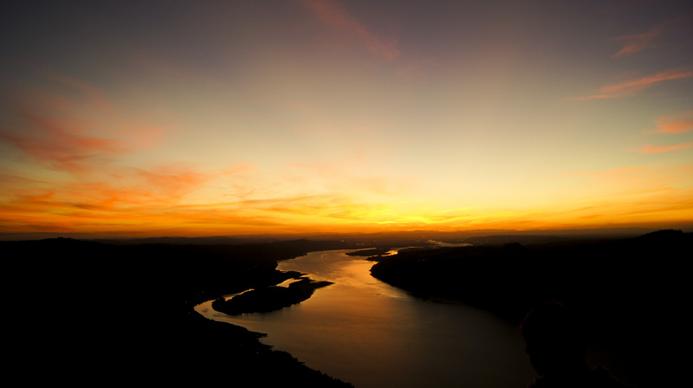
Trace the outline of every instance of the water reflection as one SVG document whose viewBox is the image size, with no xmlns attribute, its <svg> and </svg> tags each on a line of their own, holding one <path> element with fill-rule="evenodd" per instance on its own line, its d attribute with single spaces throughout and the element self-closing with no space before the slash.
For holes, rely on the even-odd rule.
<svg viewBox="0 0 693 388">
<path fill-rule="evenodd" d="M 362 387 L 389 385 L 407 387 L 437 386 L 500 387 L 526 387 L 531 375 L 531 370 L 517 329 L 484 312 L 462 305 L 434 303 L 417 299 L 370 276 L 369 270 L 373 263 L 360 258 L 346 255 L 344 250 L 313 252 L 297 259 L 280 262 L 279 269 L 303 272 L 316 280 L 329 280 L 336 284 L 317 290 L 311 298 L 297 305 L 274 312 L 262 314 L 247 314 L 231 317 L 211 309 L 211 303 L 200 304 L 196 310 L 210 319 L 230 322 L 268 335 L 262 341 L 289 352 L 312 367 Z"/>
</svg>

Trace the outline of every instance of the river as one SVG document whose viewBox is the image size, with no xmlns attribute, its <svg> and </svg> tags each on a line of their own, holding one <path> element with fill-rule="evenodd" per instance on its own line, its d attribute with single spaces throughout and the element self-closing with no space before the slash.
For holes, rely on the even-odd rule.
<svg viewBox="0 0 693 388">
<path fill-rule="evenodd" d="M 266 333 L 263 342 L 288 352 L 311 367 L 360 387 L 476 387 L 503 388 L 526 387 L 532 378 L 531 366 L 524 352 L 524 344 L 517 328 L 484 311 L 459 304 L 425 301 L 373 278 L 369 271 L 373 263 L 362 258 L 345 255 L 348 250 L 312 252 L 297 258 L 280 262 L 278 268 L 284 271 L 300 271 L 315 280 L 329 280 L 335 284 L 316 290 L 311 298 L 299 304 L 273 312 L 246 314 L 232 317 L 213 310 L 209 301 L 196 306 L 196 311 L 209 319 L 227 322 L 242 326 L 252 331 Z"/>
</svg>

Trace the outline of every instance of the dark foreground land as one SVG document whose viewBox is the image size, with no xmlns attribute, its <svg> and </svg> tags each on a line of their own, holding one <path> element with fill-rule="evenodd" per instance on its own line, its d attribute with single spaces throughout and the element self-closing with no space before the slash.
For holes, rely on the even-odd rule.
<svg viewBox="0 0 693 388">
<path fill-rule="evenodd" d="M 109 383 L 133 384 L 150 383 L 157 385 L 191 383 L 197 386 L 211 382 L 228 386 L 318 386 L 333 387 L 349 385 L 305 366 L 287 353 L 273 350 L 259 342 L 257 334 L 236 326 L 207 320 L 193 311 L 194 305 L 221 295 L 274 285 L 295 274 L 285 274 L 276 270 L 277 260 L 292 258 L 314 250 L 344 248 L 344 243 L 299 241 L 237 245 L 143 244 L 114 244 L 64 239 L 0 243 L 0 251 L 5 302 L 3 309 L 5 371 L 16 375 L 25 386 L 36 382 L 99 386 Z"/>
<path fill-rule="evenodd" d="M 689 385 L 691 378 L 682 352 L 689 352 L 690 327 L 683 323 L 690 306 L 690 267 L 693 260 L 693 234 L 676 231 L 661 231 L 634 238 L 591 239 L 521 244 L 513 243 L 451 248 L 422 248 L 403 250 L 398 255 L 380 258 L 371 270 L 372 276 L 424 298 L 464 302 L 492 312 L 518 324 L 531 308 L 545 302 L 559 302 L 572 310 L 579 319 L 596 364 L 609 367 L 614 374 L 632 385 L 659 387 Z"/>
<path fill-rule="evenodd" d="M 259 343 L 257 334 L 233 325 L 209 321 L 192 310 L 197 303 L 253 288 L 257 290 L 230 302 L 216 302 L 217 307 L 230 313 L 273 310 L 307 299 L 321 283 L 300 279 L 293 287 L 279 288 L 273 285 L 301 275 L 276 271 L 277 261 L 304 255 L 307 251 L 373 246 L 363 242 L 298 241 L 240 243 L 177 241 L 105 242 L 53 239 L 37 241 L 0 242 L 0 261 L 3 287 L 4 371 L 20 378 L 23 385 L 42 382 L 97 386 L 105 383 L 173 385 L 214 383 L 229 386 L 344 386 L 348 385 L 305 366 L 291 356 Z M 587 239 L 524 239 L 522 244 L 492 241 L 469 247 L 441 247 L 402 250 L 398 255 L 381 258 L 371 271 L 375 277 L 425 298 L 468 303 L 517 323 L 533 306 L 545 301 L 559 301 L 578 313 L 596 360 L 639 387 L 689 386 L 690 377 L 678 378 L 686 371 L 690 342 L 684 340 L 691 329 L 683 323 L 689 307 L 690 262 L 693 257 L 693 234 L 666 230 L 634 238 Z M 358 255 L 385 253 L 392 246 L 412 245 L 418 241 L 382 241 L 374 251 L 359 251 Z"/>
</svg>

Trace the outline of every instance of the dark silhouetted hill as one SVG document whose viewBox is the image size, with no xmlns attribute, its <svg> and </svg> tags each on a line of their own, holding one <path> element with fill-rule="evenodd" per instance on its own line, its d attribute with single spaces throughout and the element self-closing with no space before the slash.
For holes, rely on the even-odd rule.
<svg viewBox="0 0 693 388">
<path fill-rule="evenodd" d="M 114 244 L 58 238 L 49 240 L 0 242 L 3 287 L 5 298 L 3 320 L 8 340 L 3 342 L 6 369 L 16 371 L 26 384 L 47 379 L 56 383 L 100 385 L 107 383 L 133 384 L 152 383 L 158 385 L 193 382 L 197 385 L 211 383 L 232 386 L 267 386 L 285 384 L 292 386 L 342 386 L 346 385 L 304 365 L 286 353 L 275 351 L 259 342 L 256 335 L 242 328 L 205 319 L 194 312 L 193 307 L 203 301 L 251 287 L 263 287 L 281 282 L 287 276 L 275 270 L 277 261 L 302 255 L 312 250 L 342 248 L 344 244 L 338 242 L 298 240 L 236 245 L 136 244 Z"/>
<path fill-rule="evenodd" d="M 667 230 L 632 238 L 622 238 L 579 240 L 560 240 L 527 245 L 518 244 L 488 245 L 453 248 L 427 248 L 403 250 L 398 255 L 382 258 L 371 270 L 374 277 L 423 297 L 461 301 L 493 312 L 518 323 L 530 308 L 543 302 L 560 301 L 579 313 L 593 348 L 600 350 L 600 357 L 608 357 L 609 365 L 631 381 L 645 385 L 661 383 L 660 379 L 681 368 L 675 367 L 680 360 L 668 349 L 681 342 L 688 329 L 683 328 L 682 318 L 687 312 L 690 278 L 688 269 L 693 258 L 693 234 Z"/>
</svg>

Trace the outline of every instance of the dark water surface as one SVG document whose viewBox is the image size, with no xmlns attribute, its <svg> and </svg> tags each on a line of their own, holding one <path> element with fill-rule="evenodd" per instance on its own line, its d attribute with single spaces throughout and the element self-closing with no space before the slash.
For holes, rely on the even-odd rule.
<svg viewBox="0 0 693 388">
<path fill-rule="evenodd" d="M 329 280 L 336 284 L 316 290 L 311 298 L 297 305 L 274 312 L 247 314 L 232 317 L 212 310 L 210 301 L 197 306 L 196 310 L 207 318 L 234 323 L 250 330 L 269 334 L 262 341 L 280 350 L 287 351 L 311 367 L 361 387 L 393 386 L 404 387 L 526 387 L 532 376 L 531 368 L 524 352 L 524 345 L 517 328 L 483 311 L 463 305 L 431 302 L 413 297 L 372 277 L 369 271 L 373 263 L 358 257 L 352 257 L 345 254 L 348 250 L 312 252 L 299 258 L 280 262 L 278 269 L 298 271 L 306 274 L 315 280 Z"/>
</svg>

